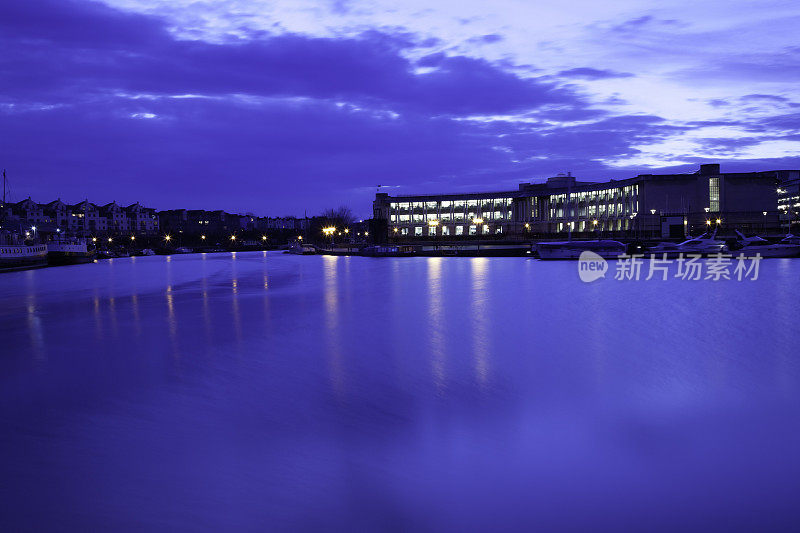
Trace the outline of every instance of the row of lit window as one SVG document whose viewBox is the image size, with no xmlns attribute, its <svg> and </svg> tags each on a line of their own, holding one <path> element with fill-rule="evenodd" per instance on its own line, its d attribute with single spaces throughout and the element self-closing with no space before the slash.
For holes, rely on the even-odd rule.
<svg viewBox="0 0 800 533">
<path fill-rule="evenodd" d="M 627 203 L 607 204 L 584 206 L 580 207 L 576 210 L 573 206 L 570 210 L 559 207 L 550 209 L 550 218 L 565 218 L 565 211 L 569 211 L 568 217 L 589 218 L 597 216 L 628 216 L 638 211 L 638 200 L 635 205 Z"/>
<path fill-rule="evenodd" d="M 413 227 L 413 235 L 417 237 L 424 236 L 435 236 L 439 235 L 446 236 L 453 235 L 458 236 L 465 235 L 465 229 L 468 235 L 476 235 L 481 234 L 485 235 L 493 233 L 500 234 L 503 232 L 502 226 L 498 226 L 493 229 L 488 225 L 473 225 L 465 226 L 461 225 L 451 226 L 428 226 L 426 232 L 424 226 L 417 226 Z M 404 236 L 410 235 L 410 228 L 406 227 L 394 228 L 394 232 Z"/>
<path fill-rule="evenodd" d="M 513 198 L 492 198 L 488 199 L 454 200 L 431 201 L 423 202 L 396 202 L 390 203 L 390 209 L 395 210 L 406 211 L 410 209 L 423 209 L 431 210 L 448 209 L 453 208 L 458 209 L 467 207 L 504 206 L 509 206 L 513 203 Z"/>
<path fill-rule="evenodd" d="M 424 214 L 408 214 L 390 215 L 390 222 L 419 222 L 456 221 L 471 220 L 477 218 L 488 220 L 500 220 L 512 218 L 512 210 L 505 213 L 501 211 L 488 211 L 481 213 L 473 211 L 466 211 L 468 212 L 444 213 L 437 215 L 432 213 Z"/>
</svg>

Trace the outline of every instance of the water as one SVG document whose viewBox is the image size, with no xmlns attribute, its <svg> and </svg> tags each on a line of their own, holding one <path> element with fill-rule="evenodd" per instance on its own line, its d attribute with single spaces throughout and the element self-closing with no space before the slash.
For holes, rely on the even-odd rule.
<svg viewBox="0 0 800 533">
<path fill-rule="evenodd" d="M 763 260 L 757 282 L 615 281 L 580 282 L 575 263 L 511 258 L 371 258 L 303 256 L 259 252 L 118 259 L 93 264 L 0 275 L 0 530 L 9 531 L 303 531 L 704 530 L 792 530 L 800 524 L 800 367 L 797 354 L 800 260 Z"/>
</svg>

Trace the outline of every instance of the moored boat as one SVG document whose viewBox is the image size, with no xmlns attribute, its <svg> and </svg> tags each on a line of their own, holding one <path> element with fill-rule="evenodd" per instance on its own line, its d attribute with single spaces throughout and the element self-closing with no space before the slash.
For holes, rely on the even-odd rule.
<svg viewBox="0 0 800 533">
<path fill-rule="evenodd" d="M 43 244 L 27 244 L 23 242 L 13 242 L 17 240 L 14 234 L 9 233 L 0 237 L 0 271 L 16 270 L 21 269 L 42 267 L 47 265 L 47 246 Z"/>
<path fill-rule="evenodd" d="M 6 173 L 3 169 L 2 178 L 2 204 L 0 204 L 0 271 L 7 271 L 42 267 L 47 265 L 47 245 L 35 242 L 35 228 L 32 228 L 34 234 L 32 238 L 27 230 L 23 233 L 20 227 L 8 227 L 6 219 Z"/>
<path fill-rule="evenodd" d="M 47 262 L 51 265 L 59 265 L 80 264 L 94 262 L 97 252 L 93 249 L 89 249 L 89 247 L 84 239 L 67 239 L 63 240 L 52 241 L 47 243 Z"/>
<path fill-rule="evenodd" d="M 615 259 L 625 254 L 627 248 L 625 244 L 618 241 L 607 239 L 599 239 L 601 240 L 583 241 L 574 240 L 572 241 L 542 242 L 536 243 L 533 246 L 540 259 L 546 260 L 569 259 L 579 259 L 582 252 L 590 251 L 606 259 Z"/>
<path fill-rule="evenodd" d="M 740 248 L 734 252 L 736 255 L 743 254 L 747 257 L 754 257 L 757 255 L 764 258 L 783 258 L 796 257 L 800 256 L 800 238 L 792 236 L 788 236 L 778 243 L 773 243 L 759 236 L 746 237 L 738 231 L 736 231 L 739 238 L 737 242 Z"/>
<path fill-rule="evenodd" d="M 371 257 L 405 257 L 414 255 L 414 247 L 410 245 L 373 245 L 362 248 L 361 255 Z"/>
<path fill-rule="evenodd" d="M 704 234 L 699 237 L 689 239 L 681 243 L 663 242 L 648 248 L 647 255 L 652 255 L 658 258 L 664 257 L 671 258 L 675 258 L 684 255 L 701 255 L 705 256 L 718 254 L 728 252 L 727 244 L 723 241 L 716 238 L 716 230 L 712 235 Z"/>
<path fill-rule="evenodd" d="M 291 254 L 302 255 L 313 255 L 317 253 L 316 248 L 312 245 L 295 242 L 288 247 L 287 252 Z"/>
</svg>

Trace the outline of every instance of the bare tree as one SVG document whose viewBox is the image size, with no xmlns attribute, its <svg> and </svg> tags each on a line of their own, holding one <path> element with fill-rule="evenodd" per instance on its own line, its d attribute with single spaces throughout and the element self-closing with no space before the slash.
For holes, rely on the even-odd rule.
<svg viewBox="0 0 800 533">
<path fill-rule="evenodd" d="M 328 209 L 322 212 L 321 216 L 325 221 L 326 224 L 342 228 L 351 225 L 356 219 L 351 209 L 346 206 L 339 206 L 341 207 Z"/>
</svg>

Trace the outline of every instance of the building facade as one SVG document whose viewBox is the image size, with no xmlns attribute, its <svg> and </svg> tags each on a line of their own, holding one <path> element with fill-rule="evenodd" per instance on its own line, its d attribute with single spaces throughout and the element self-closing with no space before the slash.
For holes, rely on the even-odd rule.
<svg viewBox="0 0 800 533">
<path fill-rule="evenodd" d="M 681 238 L 713 228 L 751 233 L 780 231 L 783 223 L 778 199 L 780 188 L 796 171 L 774 171 L 743 173 L 721 173 L 719 164 L 705 164 L 692 174 L 642 174 L 633 178 L 603 182 L 579 181 L 569 174 L 556 176 L 543 183 L 523 183 L 514 191 L 440 195 L 394 196 L 378 193 L 373 206 L 374 218 L 386 221 L 388 238 L 393 240 L 557 238 L 571 234 L 580 237 L 604 236 L 622 238 Z"/>
</svg>

